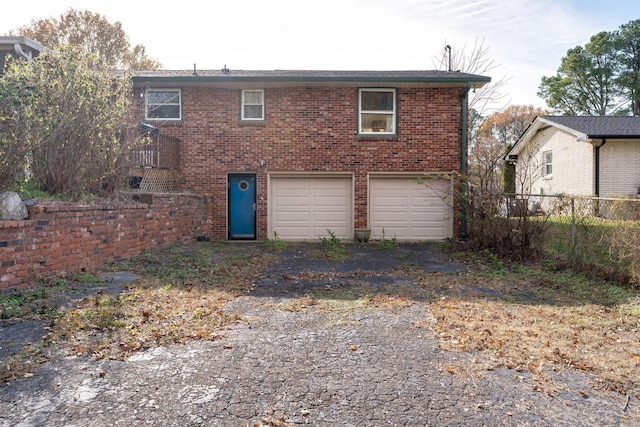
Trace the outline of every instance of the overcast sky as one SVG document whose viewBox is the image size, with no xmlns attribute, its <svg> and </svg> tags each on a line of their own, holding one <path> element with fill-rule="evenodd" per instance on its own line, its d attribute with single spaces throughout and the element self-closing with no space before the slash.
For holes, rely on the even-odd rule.
<svg viewBox="0 0 640 427">
<path fill-rule="evenodd" d="M 4 7 L 0 17 L 0 36 L 40 18 L 59 17 L 71 8 L 103 14 L 110 22 L 120 21 L 132 44 L 144 44 L 148 55 L 160 61 L 165 69 L 192 69 L 195 63 L 198 69 L 221 69 L 225 65 L 231 69 L 260 70 L 287 69 L 310 70 L 404 70 L 434 69 L 433 59 L 449 44 L 455 49 L 471 48 L 476 41 L 483 42 L 497 66 L 489 75 L 496 81 L 506 76 L 510 79 L 505 91 L 511 104 L 531 104 L 544 108 L 544 102 L 536 96 L 541 77 L 555 74 L 561 59 L 571 47 L 585 44 L 591 36 L 601 31 L 615 30 L 621 25 L 640 18 L 640 0 L 315 0 L 211 0 L 207 2 L 184 0 L 168 3 L 114 0 L 98 2 L 94 0 L 32 0 L 21 6 Z"/>
</svg>

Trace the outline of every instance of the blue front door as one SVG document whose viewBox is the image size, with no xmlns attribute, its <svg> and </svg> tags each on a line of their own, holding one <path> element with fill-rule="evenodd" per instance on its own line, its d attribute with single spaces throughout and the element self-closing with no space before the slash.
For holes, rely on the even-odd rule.
<svg viewBox="0 0 640 427">
<path fill-rule="evenodd" d="M 256 239 L 256 174 L 229 174 L 228 183 L 229 234 L 228 239 Z"/>
</svg>

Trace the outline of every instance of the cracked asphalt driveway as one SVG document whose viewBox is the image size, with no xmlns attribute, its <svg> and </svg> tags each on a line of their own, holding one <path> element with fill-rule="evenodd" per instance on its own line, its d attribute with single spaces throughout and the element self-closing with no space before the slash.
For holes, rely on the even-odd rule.
<svg viewBox="0 0 640 427">
<path fill-rule="evenodd" d="M 628 414 L 637 414 L 637 407 L 625 408 L 625 396 L 610 392 L 592 392 L 586 397 L 579 391 L 590 388 L 587 373 L 567 371 L 554 379 L 564 385 L 557 397 L 534 391 L 530 374 L 500 368 L 480 375 L 466 374 L 461 367 L 474 365 L 477 354 L 442 351 L 430 326 L 434 323 L 427 302 L 417 299 L 407 304 L 359 306 L 353 302 L 335 301 L 330 309 L 321 304 L 303 304 L 301 298 L 312 289 L 348 287 L 356 283 L 376 289 L 410 279 L 389 272 L 401 263 L 409 263 L 433 271 L 463 269 L 450 261 L 433 245 L 409 245 L 393 254 L 365 246 L 352 249 L 348 261 L 340 262 L 305 257 L 299 245 L 278 254 L 278 260 L 267 269 L 250 292 L 229 302 L 225 309 L 245 319 L 223 329 L 223 340 L 153 348 L 120 361 L 68 356 L 60 351 L 32 376 L 0 386 L 0 426 L 106 426 L 129 425 L 180 426 L 388 426 L 600 426 L 633 425 Z"/>
</svg>

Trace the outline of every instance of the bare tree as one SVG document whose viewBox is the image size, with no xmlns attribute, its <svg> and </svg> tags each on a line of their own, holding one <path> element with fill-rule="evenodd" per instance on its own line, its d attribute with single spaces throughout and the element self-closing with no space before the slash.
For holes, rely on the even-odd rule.
<svg viewBox="0 0 640 427">
<path fill-rule="evenodd" d="M 436 69 L 454 72 L 461 72 L 480 75 L 491 75 L 499 66 L 494 59 L 489 56 L 489 47 L 484 46 L 484 40 L 480 40 L 476 39 L 471 47 L 465 43 L 462 47 L 446 45 L 441 52 L 433 57 L 432 61 Z M 511 78 L 504 76 L 499 79 L 492 79 L 492 82 L 470 94 L 469 104 L 469 108 L 475 110 L 483 116 L 490 110 L 500 110 L 506 107 L 510 101 L 506 101 L 507 96 L 503 91 L 505 86 Z"/>
<path fill-rule="evenodd" d="M 536 116 L 545 114 L 544 110 L 532 106 L 512 105 L 500 112 L 496 112 L 486 118 L 478 128 L 476 140 L 470 150 L 470 179 L 483 193 L 500 194 L 504 191 L 502 178 L 504 165 L 503 157 L 508 150 L 517 140 Z"/>
</svg>

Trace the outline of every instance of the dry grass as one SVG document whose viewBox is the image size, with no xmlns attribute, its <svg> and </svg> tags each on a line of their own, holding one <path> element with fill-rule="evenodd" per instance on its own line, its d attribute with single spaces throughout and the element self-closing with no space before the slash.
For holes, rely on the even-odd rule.
<svg viewBox="0 0 640 427">
<path fill-rule="evenodd" d="M 532 270 L 509 272 L 502 270 L 495 274 L 469 274 L 454 276 L 431 275 L 415 270 L 409 272 L 417 283 L 434 291 L 434 299 L 430 304 L 435 323 L 433 329 L 440 338 L 444 349 L 471 353 L 482 357 L 482 362 L 475 367 L 481 370 L 492 370 L 500 366 L 533 373 L 537 390 L 552 394 L 559 391 L 550 373 L 564 369 L 579 369 L 594 374 L 594 387 L 632 394 L 640 393 L 640 299 L 634 291 L 622 289 L 612 284 L 588 280 L 576 275 Z"/>
<path fill-rule="evenodd" d="M 58 320 L 54 340 L 64 340 L 76 354 L 92 353 L 98 358 L 123 358 L 136 351 L 158 345 L 185 343 L 191 340 L 214 340 L 220 338 L 216 331 L 227 322 L 238 320 L 233 316 L 228 316 L 222 310 L 224 303 L 234 297 L 230 292 L 204 289 L 200 286 L 194 286 L 172 289 L 159 283 L 156 287 L 151 286 L 152 280 L 120 296 L 89 297 L 81 301 L 71 310 Z"/>
<path fill-rule="evenodd" d="M 258 253 L 236 253 L 232 250 L 220 251 L 216 245 L 202 244 L 196 252 L 186 247 L 177 247 L 154 253 L 148 253 L 128 262 L 126 268 L 135 270 L 146 277 L 130 285 L 129 291 L 117 296 L 103 296 L 84 298 L 57 320 L 52 341 L 64 341 L 75 354 L 92 354 L 99 358 L 121 359 L 139 350 L 160 345 L 185 343 L 192 340 L 215 340 L 221 338 L 220 327 L 241 319 L 223 311 L 224 304 L 240 292 L 247 291 L 265 267 L 272 259 L 273 255 Z M 113 265 L 113 269 L 122 269 L 123 265 Z"/>
</svg>

